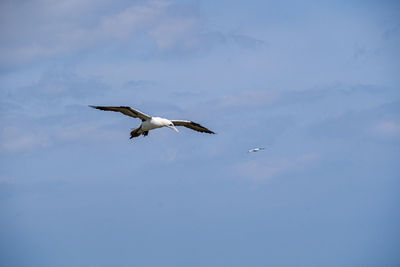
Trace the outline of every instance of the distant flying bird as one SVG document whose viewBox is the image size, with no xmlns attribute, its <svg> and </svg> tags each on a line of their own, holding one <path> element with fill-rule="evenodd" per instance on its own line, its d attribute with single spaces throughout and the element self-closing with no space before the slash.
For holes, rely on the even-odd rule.
<svg viewBox="0 0 400 267">
<path fill-rule="evenodd" d="M 266 148 L 254 148 L 252 149 L 251 149 L 247 152 L 249 153 L 253 152 L 257 152 L 261 150 L 264 150 Z"/>
<path fill-rule="evenodd" d="M 142 122 L 140 126 L 132 130 L 130 134 L 130 139 L 140 136 L 140 135 L 147 136 L 149 131 L 154 129 L 163 127 L 167 127 L 176 131 L 176 132 L 180 132 L 174 126 L 183 126 L 199 132 L 202 132 L 211 134 L 215 134 L 214 132 L 204 127 L 197 123 L 191 121 L 185 120 L 169 120 L 164 118 L 156 117 L 152 117 L 143 113 L 139 111 L 126 106 L 88 106 L 97 109 L 107 111 L 121 112 L 123 114 L 134 118 L 138 118 L 142 120 Z"/>
</svg>

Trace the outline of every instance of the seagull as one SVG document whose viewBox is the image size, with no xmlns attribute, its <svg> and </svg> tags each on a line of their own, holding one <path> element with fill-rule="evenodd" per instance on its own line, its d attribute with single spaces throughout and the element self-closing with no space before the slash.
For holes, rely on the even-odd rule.
<svg viewBox="0 0 400 267">
<path fill-rule="evenodd" d="M 264 150 L 266 148 L 254 148 L 252 149 L 251 149 L 247 152 L 249 153 L 253 152 L 257 152 L 261 150 Z"/>
<path fill-rule="evenodd" d="M 175 126 L 183 126 L 199 132 L 202 132 L 211 134 L 215 134 L 214 132 L 204 127 L 199 124 L 192 121 L 184 120 L 169 120 L 164 118 L 158 117 L 153 117 L 127 106 L 93 106 L 89 105 L 89 107 L 105 111 L 109 111 L 120 112 L 125 115 L 135 118 L 139 118 L 142 122 L 140 126 L 131 130 L 130 139 L 141 136 L 139 135 L 147 136 L 150 130 L 163 127 L 167 127 L 176 131 L 179 132 Z"/>
</svg>

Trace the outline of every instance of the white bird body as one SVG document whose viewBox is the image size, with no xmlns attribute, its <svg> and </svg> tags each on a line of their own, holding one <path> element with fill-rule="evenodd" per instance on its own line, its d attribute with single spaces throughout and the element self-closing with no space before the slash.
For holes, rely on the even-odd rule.
<svg viewBox="0 0 400 267">
<path fill-rule="evenodd" d="M 152 117 L 132 108 L 128 107 L 121 106 L 117 107 L 97 106 L 89 106 L 93 108 L 107 111 L 111 111 L 120 112 L 128 116 L 141 119 L 142 121 L 141 125 L 131 131 L 131 138 L 137 137 L 141 135 L 147 136 L 149 131 L 152 130 L 163 127 L 167 127 L 179 132 L 175 126 L 184 126 L 193 130 L 210 134 L 214 134 L 214 132 L 204 127 L 197 123 L 191 121 L 183 120 L 169 120 L 164 118 L 158 117 Z"/>
<path fill-rule="evenodd" d="M 163 127 L 171 123 L 169 120 L 163 118 L 157 117 L 153 117 L 149 120 L 146 120 L 142 122 L 141 126 L 141 130 L 143 131 L 147 131 Z"/>
</svg>

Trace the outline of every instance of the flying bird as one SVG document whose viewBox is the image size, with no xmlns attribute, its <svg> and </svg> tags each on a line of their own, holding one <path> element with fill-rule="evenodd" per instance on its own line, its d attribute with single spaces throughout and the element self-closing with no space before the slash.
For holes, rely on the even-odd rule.
<svg viewBox="0 0 400 267">
<path fill-rule="evenodd" d="M 175 126 L 183 126 L 196 131 L 201 132 L 212 134 L 216 134 L 214 132 L 204 127 L 199 124 L 192 121 L 184 120 L 170 120 L 163 118 L 150 116 L 132 108 L 127 106 L 93 106 L 89 105 L 89 107 L 105 111 L 109 111 L 120 112 L 125 115 L 135 118 L 139 118 L 142 122 L 140 126 L 131 130 L 130 139 L 140 136 L 140 135 L 147 136 L 150 130 L 163 127 L 167 127 L 176 131 L 179 132 Z"/>
<path fill-rule="evenodd" d="M 261 150 L 264 150 L 266 148 L 260 148 L 262 147 L 258 148 L 254 148 L 249 150 L 248 153 L 255 152 L 257 152 Z"/>
</svg>

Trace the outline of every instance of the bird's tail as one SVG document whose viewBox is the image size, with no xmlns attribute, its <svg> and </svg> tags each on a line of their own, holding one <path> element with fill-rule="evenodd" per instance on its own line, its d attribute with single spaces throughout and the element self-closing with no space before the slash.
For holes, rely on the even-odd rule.
<svg viewBox="0 0 400 267">
<path fill-rule="evenodd" d="M 140 132 L 141 127 L 139 127 L 134 129 L 133 129 L 130 134 L 130 139 L 135 138 L 133 137 L 137 137 L 141 135 L 146 136 L 148 135 L 149 131 Z"/>
<path fill-rule="evenodd" d="M 130 133 L 130 139 L 132 139 L 132 138 L 140 136 L 139 129 L 140 131 L 140 127 L 133 129 Z"/>
</svg>

